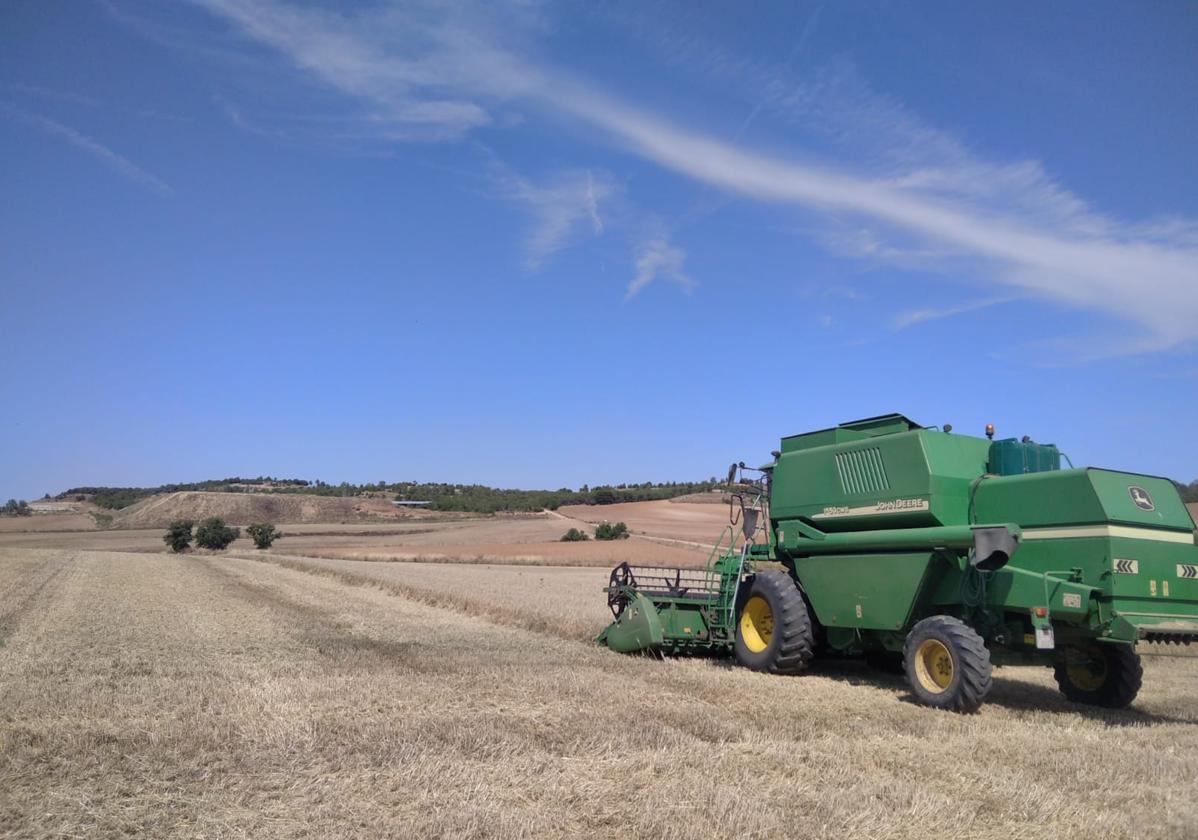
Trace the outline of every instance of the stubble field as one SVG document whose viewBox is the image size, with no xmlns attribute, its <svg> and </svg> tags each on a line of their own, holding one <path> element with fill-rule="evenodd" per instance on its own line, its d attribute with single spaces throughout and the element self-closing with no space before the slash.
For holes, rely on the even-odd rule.
<svg viewBox="0 0 1198 840">
<path fill-rule="evenodd" d="M 462 554 L 467 563 L 401 562 L 308 556 L 287 540 L 271 553 L 174 556 L 146 543 L 121 551 L 107 531 L 87 535 L 42 535 L 44 548 L 0 547 L 0 827 L 10 836 L 297 837 L 402 836 L 478 837 L 657 836 L 864 837 L 1193 837 L 1198 826 L 1198 659 L 1185 648 L 1145 648 L 1145 689 L 1129 712 L 1101 712 L 1065 702 L 1045 669 L 1003 669 L 981 714 L 963 718 L 914 705 L 903 681 L 850 662 L 820 664 L 799 678 L 771 677 L 704 660 L 660 661 L 615 655 L 589 643 L 608 618 L 600 590 L 608 573 L 602 566 L 500 565 Z M 656 551 L 654 542 L 633 539 L 622 545 Z"/>
</svg>

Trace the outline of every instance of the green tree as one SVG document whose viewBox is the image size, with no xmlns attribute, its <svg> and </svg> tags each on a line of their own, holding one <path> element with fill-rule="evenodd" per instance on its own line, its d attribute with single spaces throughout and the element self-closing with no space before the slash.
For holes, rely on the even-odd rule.
<svg viewBox="0 0 1198 840">
<path fill-rule="evenodd" d="M 284 536 L 282 532 L 278 531 L 273 524 L 265 523 L 256 523 L 249 525 L 246 529 L 247 533 L 253 540 L 257 549 L 266 549 L 270 548 L 274 541 Z"/>
<path fill-rule="evenodd" d="M 560 539 L 560 541 L 570 542 L 583 541 L 589 540 L 589 536 L 585 532 L 573 527 L 571 527 Z"/>
<path fill-rule="evenodd" d="M 629 537 L 629 532 L 625 523 L 621 522 L 614 523 L 614 524 L 604 521 L 596 529 L 595 538 L 598 540 L 614 540 L 625 539 Z"/>
<path fill-rule="evenodd" d="M 193 522 L 189 520 L 177 520 L 170 523 L 167 532 L 163 537 L 164 542 L 176 553 L 186 550 L 193 539 Z"/>
<path fill-rule="evenodd" d="M 240 536 L 240 530 L 226 525 L 222 518 L 213 517 L 202 521 L 195 531 L 195 542 L 198 547 L 216 550 L 222 550 L 226 548 Z"/>
</svg>

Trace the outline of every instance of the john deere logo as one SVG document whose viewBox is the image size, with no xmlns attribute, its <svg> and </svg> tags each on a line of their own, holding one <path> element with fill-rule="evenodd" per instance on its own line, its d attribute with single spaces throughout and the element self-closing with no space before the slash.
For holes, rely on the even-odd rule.
<svg viewBox="0 0 1198 840">
<path fill-rule="evenodd" d="M 1128 490 L 1133 503 L 1142 510 L 1151 511 L 1155 509 L 1154 504 L 1149 494 L 1144 488 L 1137 486 L 1129 486 Z"/>
</svg>

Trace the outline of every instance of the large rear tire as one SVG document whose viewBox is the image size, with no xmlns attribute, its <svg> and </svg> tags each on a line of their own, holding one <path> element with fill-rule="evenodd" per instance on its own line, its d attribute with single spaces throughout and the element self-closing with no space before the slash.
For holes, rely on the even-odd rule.
<svg viewBox="0 0 1198 840">
<path fill-rule="evenodd" d="M 913 692 L 921 702 L 932 707 L 964 713 L 975 713 L 984 701 L 991 688 L 992 666 L 989 653 L 982 639 L 973 629 L 954 617 L 940 615 L 924 619 L 916 624 L 905 640 L 903 656 L 906 675 Z"/>
<path fill-rule="evenodd" d="M 1062 693 L 1072 702 L 1115 709 L 1124 709 L 1133 702 L 1142 684 L 1143 669 L 1139 655 L 1128 645 L 1095 643 L 1083 648 L 1066 649 L 1065 660 L 1054 665 L 1054 675 Z"/>
<path fill-rule="evenodd" d="M 803 670 L 814 655 L 815 643 L 812 621 L 805 602 L 794 580 L 784 571 L 767 571 L 756 574 L 749 586 L 738 616 L 734 656 L 740 664 L 750 669 L 780 674 L 792 674 Z"/>
</svg>

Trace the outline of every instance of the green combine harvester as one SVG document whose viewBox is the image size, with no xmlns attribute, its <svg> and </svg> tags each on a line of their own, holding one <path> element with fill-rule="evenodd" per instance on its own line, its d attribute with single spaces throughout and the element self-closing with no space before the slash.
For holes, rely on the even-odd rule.
<svg viewBox="0 0 1198 840">
<path fill-rule="evenodd" d="M 1061 469 L 1058 448 L 1029 440 L 978 438 L 922 426 L 894 413 L 783 439 L 772 463 L 755 470 L 738 463 L 729 471 L 727 491 L 733 497 L 731 522 L 704 570 L 617 565 L 606 591 L 615 620 L 597 639 L 615 651 L 668 655 L 732 655 L 747 668 L 781 674 L 799 673 L 816 657 L 863 656 L 872 664 L 904 672 L 916 697 L 927 705 L 964 712 L 977 711 L 991 687 L 992 664 L 1049 664 L 1064 695 L 1072 701 L 1111 708 L 1128 707 L 1141 687 L 1142 667 L 1134 646 L 1139 640 L 1188 643 L 1198 639 L 1198 555 L 1193 522 L 1174 485 L 1167 479 L 1095 468 Z"/>
</svg>

